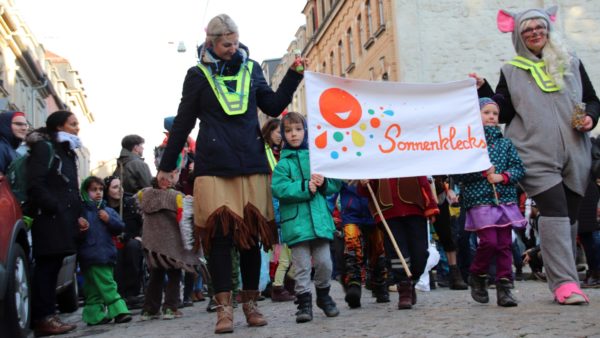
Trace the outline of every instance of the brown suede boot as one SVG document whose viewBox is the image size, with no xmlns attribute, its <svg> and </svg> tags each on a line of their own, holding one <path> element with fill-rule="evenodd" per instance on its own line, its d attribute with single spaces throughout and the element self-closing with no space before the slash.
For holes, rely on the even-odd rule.
<svg viewBox="0 0 600 338">
<path fill-rule="evenodd" d="M 397 285 L 398 292 L 399 296 L 398 309 L 411 309 L 413 304 L 413 288 L 411 280 L 403 280 L 405 281 L 400 281 Z"/>
<path fill-rule="evenodd" d="M 271 300 L 274 302 L 280 302 L 293 301 L 297 298 L 296 297 L 288 293 L 288 291 L 282 286 L 273 286 L 271 292 Z"/>
<path fill-rule="evenodd" d="M 226 333 L 233 333 L 233 316 L 232 297 L 231 292 L 221 292 L 214 295 L 214 299 L 217 304 L 216 312 L 217 310 L 217 321 L 214 332 L 217 334 Z"/>
<path fill-rule="evenodd" d="M 267 321 L 259 310 L 257 306 L 256 300 L 259 295 L 259 290 L 240 290 L 241 301 L 243 304 L 243 311 L 246 317 L 247 324 L 252 327 L 253 326 L 262 326 L 267 325 Z"/>
</svg>

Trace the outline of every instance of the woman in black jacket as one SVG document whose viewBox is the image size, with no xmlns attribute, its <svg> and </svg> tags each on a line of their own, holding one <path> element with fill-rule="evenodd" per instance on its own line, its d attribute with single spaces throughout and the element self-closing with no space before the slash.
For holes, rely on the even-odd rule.
<svg viewBox="0 0 600 338">
<path fill-rule="evenodd" d="M 304 60 L 300 57 L 296 61 L 294 69 L 287 72 L 276 92 L 269 87 L 257 62 L 248 58 L 248 50 L 239 42 L 238 27 L 228 15 L 222 14 L 212 18 L 206 29 L 207 35 L 205 43 L 199 50 L 200 64 L 189 69 L 183 85 L 182 97 L 159 168 L 157 180 L 175 182 L 176 162 L 189 133 L 200 119 L 200 129 L 196 144 L 194 171 L 194 220 L 205 249 L 209 254 L 209 267 L 215 291 L 215 299 L 219 303 L 216 333 L 233 332 L 233 316 L 231 304 L 232 277 L 231 248 L 238 247 L 240 255 L 240 266 L 244 289 L 240 293 L 247 322 L 251 326 L 260 326 L 268 324 L 256 307 L 261 261 L 259 246 L 261 241 L 266 249 L 277 243 L 277 233 L 274 219 L 270 185 L 270 172 L 257 114 L 259 108 L 266 114 L 276 118 L 292 100 L 292 96 L 303 77 Z"/>
<path fill-rule="evenodd" d="M 46 121 L 46 127 L 37 129 L 27 136 L 26 140 L 31 154 L 27 164 L 28 199 L 36 211 L 33 217 L 32 238 L 33 256 L 35 260 L 32 287 L 34 328 L 36 336 L 65 333 L 75 329 L 76 325 L 63 323 L 55 314 L 56 293 L 55 293 L 57 277 L 64 257 L 77 253 L 77 239 L 80 232 L 87 230 L 87 222 L 80 218 L 81 202 L 79 195 L 75 148 L 82 146 L 77 136 L 79 129 L 78 120 L 73 113 L 66 111 L 58 111 L 50 114 Z"/>
</svg>

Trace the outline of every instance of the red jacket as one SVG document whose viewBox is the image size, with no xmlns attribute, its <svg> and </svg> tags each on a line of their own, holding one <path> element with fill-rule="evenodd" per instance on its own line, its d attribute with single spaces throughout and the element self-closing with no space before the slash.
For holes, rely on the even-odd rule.
<svg viewBox="0 0 600 338">
<path fill-rule="evenodd" d="M 424 175 L 419 177 L 397 178 L 371 180 L 370 183 L 376 197 L 385 219 L 389 219 L 397 217 L 412 216 L 416 215 L 419 216 L 428 217 L 439 214 L 439 210 L 428 181 Z M 367 187 L 359 185 L 359 194 L 370 197 L 369 208 L 376 222 L 380 224 L 381 220 Z"/>
</svg>

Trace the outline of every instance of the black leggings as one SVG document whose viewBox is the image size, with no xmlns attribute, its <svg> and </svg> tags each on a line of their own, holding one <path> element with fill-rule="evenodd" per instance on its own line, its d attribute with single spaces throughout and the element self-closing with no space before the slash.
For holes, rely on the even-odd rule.
<svg viewBox="0 0 600 338">
<path fill-rule="evenodd" d="M 212 240 L 208 261 L 209 269 L 211 275 L 213 288 L 215 293 L 228 292 L 232 290 L 232 261 L 233 235 L 231 230 L 226 237 L 224 236 L 219 226 Z M 239 249 L 240 261 L 240 269 L 243 285 L 242 289 L 247 290 L 258 290 L 260 275 L 261 261 L 260 246 L 256 245 L 247 250 Z M 253 242 L 258 243 L 258 239 L 255 238 Z"/>
<path fill-rule="evenodd" d="M 456 251 L 456 245 L 453 239 L 451 228 L 451 219 L 449 207 L 449 203 L 444 199 L 443 204 L 439 206 L 440 214 L 436 216 L 436 220 L 434 224 L 433 224 L 435 231 L 438 235 L 439 241 L 443 248 L 445 252 L 452 252 Z"/>
<path fill-rule="evenodd" d="M 583 197 L 577 194 L 568 188 L 563 183 L 559 183 L 551 188 L 532 197 L 536 204 L 541 216 L 552 217 L 569 217 L 571 224 L 574 224 L 577 220 L 579 210 Z"/>
</svg>

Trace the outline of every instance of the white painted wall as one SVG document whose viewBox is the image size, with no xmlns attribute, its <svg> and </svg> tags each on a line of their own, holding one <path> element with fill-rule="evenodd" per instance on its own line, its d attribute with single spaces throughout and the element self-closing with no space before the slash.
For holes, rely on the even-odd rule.
<svg viewBox="0 0 600 338">
<path fill-rule="evenodd" d="M 582 60 L 596 90 L 600 92 L 600 0 L 531 1 L 525 0 L 394 0 L 396 32 L 399 59 L 400 79 L 404 82 L 442 82 L 463 79 L 470 72 L 475 72 L 487 78 L 494 88 L 498 80 L 501 65 L 512 58 L 515 54 L 510 34 L 499 32 L 496 25 L 496 16 L 499 8 L 517 12 L 529 8 L 545 8 L 558 4 L 557 26 L 562 33 L 566 43 Z"/>
</svg>

